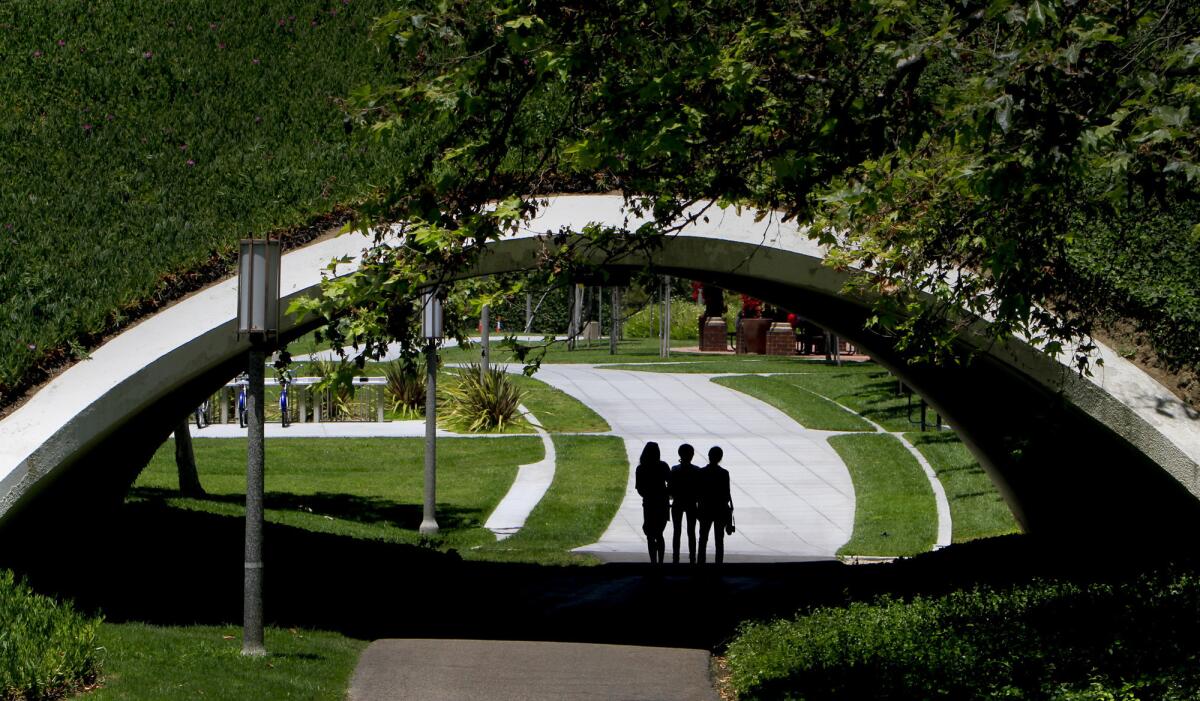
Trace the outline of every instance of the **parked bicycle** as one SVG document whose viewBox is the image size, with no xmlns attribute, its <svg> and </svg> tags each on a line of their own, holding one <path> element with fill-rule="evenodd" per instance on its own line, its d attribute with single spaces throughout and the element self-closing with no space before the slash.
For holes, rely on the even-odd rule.
<svg viewBox="0 0 1200 701">
<path fill-rule="evenodd" d="M 240 391 L 237 402 L 237 412 L 240 428 L 247 428 L 247 381 L 245 381 L 244 376 L 239 376 L 238 380 Z"/>
<path fill-rule="evenodd" d="M 290 424 L 289 393 L 290 379 L 285 378 L 280 383 L 279 405 L 281 413 L 281 426 L 286 429 Z"/>
<path fill-rule="evenodd" d="M 206 399 L 194 410 L 194 417 L 197 430 L 202 429 L 211 423 L 210 414 L 210 400 Z"/>
</svg>

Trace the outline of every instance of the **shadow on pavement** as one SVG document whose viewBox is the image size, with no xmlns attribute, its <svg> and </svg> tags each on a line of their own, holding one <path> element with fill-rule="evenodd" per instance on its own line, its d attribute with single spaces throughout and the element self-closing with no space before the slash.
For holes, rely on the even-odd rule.
<svg viewBox="0 0 1200 701">
<path fill-rule="evenodd" d="M 919 592 L 934 593 L 985 581 L 995 587 L 1044 575 L 1094 581 L 1130 577 L 1153 562 L 1149 556 L 1132 560 L 1123 552 L 1120 566 L 1103 557 L 1064 557 L 1064 553 L 1039 549 L 1030 538 L 1011 536 L 951 548 L 894 564 L 853 566 L 831 563 L 726 564 L 721 570 L 634 564 L 566 567 L 463 561 L 457 553 L 323 534 L 268 523 L 265 536 L 266 616 L 271 624 L 335 630 L 357 638 L 409 637 L 547 640 L 685 647 L 720 648 L 746 619 L 785 616 L 816 605 L 844 603 L 884 593 L 901 596 Z M 0 556 L 0 566 L 13 568 L 41 592 L 72 598 L 80 608 L 102 612 L 109 621 L 136 620 L 159 624 L 241 623 L 244 524 L 240 518 L 179 510 L 149 502 L 127 504 L 115 517 L 87 533 L 90 561 L 63 556 L 77 547 L 21 553 L 10 539 Z"/>
</svg>

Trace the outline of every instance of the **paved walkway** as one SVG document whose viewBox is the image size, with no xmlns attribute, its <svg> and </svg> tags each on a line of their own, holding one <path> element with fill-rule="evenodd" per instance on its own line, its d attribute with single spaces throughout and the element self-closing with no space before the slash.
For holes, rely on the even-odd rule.
<svg viewBox="0 0 1200 701">
<path fill-rule="evenodd" d="M 386 639 L 371 643 L 361 657 L 350 685 L 350 701 L 548 701 L 574 700 L 718 701 L 709 677 L 709 652 L 700 650 L 592 644 L 513 641 Z"/>
<path fill-rule="evenodd" d="M 543 497 L 553 481 L 556 464 L 556 452 L 553 440 L 537 421 L 536 417 L 522 405 L 521 410 L 534 427 L 542 441 L 544 452 L 543 459 L 535 463 L 519 466 L 517 475 L 508 491 L 485 522 L 484 527 L 493 532 L 499 541 L 514 534 L 522 528 L 529 515 Z"/>
<path fill-rule="evenodd" d="M 726 454 L 722 464 L 730 471 L 738 532 L 724 541 L 728 560 L 752 559 L 783 560 L 834 557 L 838 548 L 850 539 L 853 527 L 855 500 L 851 478 L 842 460 L 827 442 L 825 432 L 807 430 L 782 412 L 755 398 L 711 382 L 709 375 L 626 371 L 586 365 L 542 365 L 537 378 L 577 398 L 600 414 L 611 425 L 614 434 L 624 437 L 630 466 L 635 464 L 646 441 L 659 441 L 664 459 L 674 463 L 679 444 L 686 442 L 695 446 L 700 464 L 711 446 L 720 445 Z M 616 517 L 597 543 L 578 549 L 608 560 L 642 561 L 645 557 L 641 504 L 630 469 L 626 494 Z"/>
</svg>

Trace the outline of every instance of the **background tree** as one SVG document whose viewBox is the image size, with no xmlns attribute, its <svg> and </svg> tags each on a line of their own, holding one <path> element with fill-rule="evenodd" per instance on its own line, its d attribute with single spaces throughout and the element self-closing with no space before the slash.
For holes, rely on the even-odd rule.
<svg viewBox="0 0 1200 701">
<path fill-rule="evenodd" d="M 378 308 L 468 263 L 480 244 L 514 228 L 537 209 L 537 194 L 558 190 L 618 190 L 655 222 L 634 232 L 584 230 L 581 244 L 614 252 L 630 246 L 652 246 L 683 223 L 685 209 L 704 200 L 759 208 L 763 215 L 811 221 L 834 266 L 857 270 L 851 289 L 876 305 L 873 326 L 918 360 L 957 360 L 955 340 L 964 327 L 986 317 L 997 340 L 1020 333 L 1050 353 L 1076 342 L 1081 369 L 1096 321 L 1126 302 L 1145 277 L 1114 271 L 1102 253 L 1112 241 L 1135 269 L 1164 271 L 1177 283 L 1127 306 L 1172 363 L 1195 365 L 1200 314 L 1191 266 L 1172 269 L 1160 258 L 1163 251 L 1195 260 L 1200 247 L 1196 215 L 1197 129 L 1192 115 L 1200 105 L 1200 8 L 1174 2 L 924 2 L 893 0 L 799 2 L 663 1 L 441 3 L 434 8 L 398 10 L 378 20 L 375 34 L 393 59 L 391 74 L 353 95 L 354 119 L 386 147 L 411 149 L 411 161 L 362 213 L 364 226 L 383 219 L 405 222 L 402 244 L 380 244 L 359 274 L 328 283 L 327 298 L 303 304 L 304 310 L 330 314 L 349 305 L 355 334 L 368 338 L 387 331 L 377 320 Z M 576 248 L 564 237 L 546 246 L 544 269 L 572 275 Z"/>
</svg>

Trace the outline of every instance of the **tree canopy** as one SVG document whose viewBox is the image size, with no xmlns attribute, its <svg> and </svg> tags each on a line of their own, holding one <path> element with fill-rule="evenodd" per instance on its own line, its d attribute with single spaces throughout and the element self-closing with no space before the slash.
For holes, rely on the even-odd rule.
<svg viewBox="0 0 1200 701">
<path fill-rule="evenodd" d="M 362 224 L 399 220 L 404 236 L 377 245 L 358 274 L 330 281 L 323 298 L 301 304 L 306 313 L 351 309 L 334 334 L 372 351 L 376 341 L 398 331 L 399 301 L 471 260 L 479 244 L 500 236 L 537 210 L 537 194 L 559 191 L 620 191 L 634 209 L 653 213 L 655 224 L 627 238 L 610 231 L 585 232 L 594 246 L 643 245 L 678 228 L 686 207 L 708 200 L 814 224 L 809 231 L 830 247 L 830 263 L 856 272 L 852 291 L 874 304 L 872 325 L 917 359 L 944 361 L 955 357 L 954 340 L 965 325 L 986 317 L 990 334 L 1000 339 L 1019 333 L 1050 353 L 1082 339 L 1081 354 L 1097 322 L 1112 313 L 1137 319 L 1169 362 L 1195 366 L 1200 358 L 1199 218 L 1200 6 L 1166 0 L 1133 3 L 1110 0 L 954 0 L 759 0 L 606 0 L 579 2 L 445 0 L 397 10 L 377 20 L 375 37 L 392 59 L 389 73 L 350 96 L 351 121 L 386 147 L 408 150 L 408 163 L 363 211 Z M 571 247 L 549 248 L 547 270 L 572 272 Z"/>
</svg>

